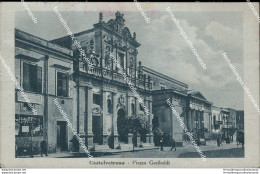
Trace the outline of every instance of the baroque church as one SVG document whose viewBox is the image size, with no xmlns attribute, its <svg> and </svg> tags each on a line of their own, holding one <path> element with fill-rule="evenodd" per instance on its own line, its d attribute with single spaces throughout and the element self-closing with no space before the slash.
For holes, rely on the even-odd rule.
<svg viewBox="0 0 260 174">
<path fill-rule="evenodd" d="M 115 18 L 108 21 L 103 21 L 103 14 L 99 13 L 99 21 L 90 29 L 74 34 L 75 38 L 79 42 L 86 55 L 94 66 L 90 68 L 69 35 L 64 37 L 49 41 L 30 34 L 17 29 L 15 31 L 15 74 L 34 108 L 38 111 L 38 115 L 33 115 L 25 100 L 21 96 L 20 92 L 16 88 L 16 113 L 15 118 L 16 146 L 20 156 L 34 148 L 33 153 L 39 153 L 39 144 L 42 138 L 47 140 L 49 153 L 63 151 L 68 151 L 72 149 L 71 141 L 73 138 L 73 134 L 53 101 L 55 97 L 88 148 L 101 148 L 105 146 L 111 148 L 133 144 L 137 146 L 141 144 L 149 146 L 157 145 L 161 135 L 166 136 L 170 139 L 174 138 L 178 145 L 182 145 L 187 139 L 177 119 L 166 102 L 168 97 L 191 133 L 206 129 L 211 130 L 211 103 L 198 91 L 189 91 L 187 84 L 153 70 L 143 65 L 138 57 L 138 50 L 141 45 L 137 40 L 135 31 L 132 33 L 126 25 L 123 13 L 115 12 Z M 127 83 L 110 57 L 111 52 L 117 60 L 139 95 L 149 113 L 146 113 L 144 108 Z M 126 130 L 125 120 L 130 117 L 142 119 L 145 128 L 138 131 Z"/>
</svg>

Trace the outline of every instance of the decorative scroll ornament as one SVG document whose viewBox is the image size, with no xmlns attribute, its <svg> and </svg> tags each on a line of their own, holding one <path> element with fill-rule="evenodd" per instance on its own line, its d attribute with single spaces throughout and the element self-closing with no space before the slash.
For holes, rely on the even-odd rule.
<svg viewBox="0 0 260 174">
<path fill-rule="evenodd" d="M 117 107 L 124 107 L 125 105 L 125 98 L 122 93 L 118 99 L 118 102 Z"/>
<path fill-rule="evenodd" d="M 102 110 L 100 106 L 95 104 L 93 104 L 92 111 L 93 114 L 101 114 L 102 112 Z"/>
</svg>

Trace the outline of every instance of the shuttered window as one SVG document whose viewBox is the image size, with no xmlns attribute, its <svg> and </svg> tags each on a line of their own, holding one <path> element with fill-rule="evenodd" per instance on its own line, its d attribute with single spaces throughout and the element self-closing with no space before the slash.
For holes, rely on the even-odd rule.
<svg viewBox="0 0 260 174">
<path fill-rule="evenodd" d="M 57 73 L 57 96 L 69 97 L 68 96 L 68 75 L 64 73 L 58 72 Z"/>
<path fill-rule="evenodd" d="M 36 65 L 26 64 L 28 63 L 23 63 L 23 89 L 26 91 L 38 93 L 42 93 L 42 68 Z"/>
</svg>

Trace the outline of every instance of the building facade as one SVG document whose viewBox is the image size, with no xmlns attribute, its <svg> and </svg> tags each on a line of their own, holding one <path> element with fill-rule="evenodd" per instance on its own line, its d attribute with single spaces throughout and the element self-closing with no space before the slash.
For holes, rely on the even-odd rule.
<svg viewBox="0 0 260 174">
<path fill-rule="evenodd" d="M 66 121 L 62 117 L 58 109 L 54 105 L 53 100 L 56 98 L 62 105 L 62 107 L 67 114 L 72 123 L 75 121 L 71 108 L 73 104 L 73 93 L 75 92 L 68 90 L 73 88 L 74 83 L 71 78 L 73 67 L 72 51 L 17 29 L 15 31 L 15 75 L 17 80 L 23 89 L 25 94 L 34 108 L 38 112 L 35 116 L 19 89 L 15 89 L 15 136 L 16 136 L 15 140 L 17 152 L 18 155 L 28 154 L 33 149 L 34 153 L 40 153 L 39 144 L 42 138 L 48 140 L 48 146 L 49 152 L 54 152 L 64 150 L 68 150 L 68 143 L 69 139 L 72 135 L 72 132 L 68 130 Z"/>
<path fill-rule="evenodd" d="M 212 106 L 212 131 L 213 133 L 217 133 L 221 131 L 221 125 L 223 125 L 223 120 L 220 113 L 221 113 L 221 109 L 220 108 L 216 106 Z"/>
<path fill-rule="evenodd" d="M 72 146 L 73 133 L 54 102 L 56 98 L 62 109 L 88 148 L 97 147 L 107 147 L 114 148 L 118 146 L 146 144 L 150 146 L 157 145 L 161 135 L 169 139 L 174 138 L 178 145 L 183 145 L 183 141 L 188 140 L 179 122 L 166 102 L 168 98 L 189 130 L 197 139 L 204 138 L 204 133 L 214 131 L 221 130 L 222 112 L 220 108 L 214 107 L 199 91 L 190 91 L 187 84 L 162 74 L 142 65 L 138 58 L 138 49 L 141 45 L 137 40 L 135 32 L 131 33 L 129 28 L 125 26 L 124 14 L 116 12 L 115 17 L 107 22 L 103 21 L 103 16 L 100 12 L 98 21 L 91 29 L 74 34 L 75 38 L 80 44 L 86 56 L 94 66 L 90 68 L 74 41 L 68 36 L 48 41 L 16 29 L 15 34 L 15 74 L 23 89 L 38 114 L 33 114 L 26 101 L 17 88 L 16 92 L 15 106 L 16 150 L 18 155 L 34 154 L 39 153 L 41 139 L 47 139 L 48 153 L 75 150 Z M 136 118 L 144 120 L 141 130 L 135 131 L 126 124 L 127 118 Z M 110 57 L 111 52 L 119 63 L 127 77 L 136 90 L 136 94 L 130 87 Z M 149 110 L 149 113 L 145 112 L 145 108 Z M 235 123 L 241 125 L 242 121 Z"/>
<path fill-rule="evenodd" d="M 77 109 L 75 113 L 80 123 L 78 125 L 80 134 L 86 141 L 87 146 L 110 144 L 108 136 L 113 136 L 112 145 L 117 146 L 118 144 L 131 143 L 132 139 L 133 133 L 124 131 L 124 127 L 121 123 L 127 116 L 136 115 L 146 118 L 150 125 L 152 124 L 152 100 L 151 93 L 152 87 L 149 78 L 144 75 L 141 68 L 141 64 L 137 60 L 138 51 L 137 49 L 141 44 L 137 42 L 135 33 L 132 34 L 128 28 L 124 27 L 125 21 L 121 12 L 115 13 L 116 18 L 104 23 L 102 12 L 99 16 L 99 22 L 93 25 L 92 29 L 75 34 L 74 35 L 94 66 L 92 70 L 80 54 L 76 46 L 72 41 L 70 36 L 53 40 L 54 43 L 60 44 L 68 48 L 73 50 L 75 59 L 74 64 L 74 75 L 77 85 Z M 140 97 L 140 100 L 136 97 L 117 67 L 111 59 L 110 54 L 113 54 L 119 63 L 127 77 L 135 88 Z M 144 135 L 137 135 L 138 143 L 140 138 L 145 142 L 152 143 L 152 132 L 147 131 Z M 141 98 L 148 111 L 149 109 L 151 113 L 147 116 L 140 103 Z"/>
<path fill-rule="evenodd" d="M 211 132 L 211 107 L 212 103 L 207 100 L 200 92 L 196 91 L 192 92 L 188 90 L 188 85 L 172 78 L 150 69 L 144 66 L 143 69 L 144 73 L 151 78 L 153 88 L 152 93 L 153 105 L 154 123 L 153 128 L 159 127 L 165 135 L 169 142 L 173 138 L 179 145 L 183 145 L 183 141 L 189 140 L 181 126 L 177 118 L 165 100 L 169 99 L 176 110 L 185 124 L 188 130 L 195 135 L 196 139 L 204 138 L 204 131 Z M 155 137 L 155 143 L 158 142 L 159 137 Z"/>
<path fill-rule="evenodd" d="M 236 127 L 239 131 L 240 130 L 244 131 L 244 111 L 242 110 L 237 110 L 236 113 Z"/>
<path fill-rule="evenodd" d="M 183 130 L 179 122 L 169 106 L 165 100 L 170 99 L 170 100 L 175 109 L 179 114 L 183 121 L 186 121 L 187 117 L 187 95 L 188 85 L 184 83 L 162 74 L 146 67 L 143 67 L 143 71 L 145 75 L 151 78 L 152 86 L 152 98 L 153 116 L 154 114 L 153 121 L 153 129 L 155 132 L 154 136 L 155 144 L 158 145 L 159 141 L 161 135 L 155 130 L 159 129 L 163 133 L 165 137 L 165 141 L 169 141 L 167 142 L 170 143 L 171 138 L 174 138 L 177 143 L 178 144 L 182 145 L 183 139 Z"/>
</svg>

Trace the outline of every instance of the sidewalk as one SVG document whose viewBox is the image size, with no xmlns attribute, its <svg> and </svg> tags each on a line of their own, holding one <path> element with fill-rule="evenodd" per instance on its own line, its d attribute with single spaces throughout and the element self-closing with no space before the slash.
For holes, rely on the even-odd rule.
<svg viewBox="0 0 260 174">
<path fill-rule="evenodd" d="M 97 146 L 96 150 L 94 151 L 90 151 L 90 153 L 94 158 L 97 157 L 104 157 L 114 155 L 112 156 L 117 156 L 121 153 L 128 152 L 133 152 L 133 148 L 132 145 L 122 145 L 121 149 L 110 149 L 106 146 Z M 218 147 L 216 142 L 214 141 L 207 141 L 206 146 L 202 145 L 203 146 L 198 146 L 201 151 L 224 150 L 230 149 L 241 148 L 241 145 L 237 146 L 236 142 L 228 144 L 224 143 L 223 142 L 223 147 Z M 40 155 L 34 155 L 34 158 L 76 158 L 83 157 L 87 157 L 86 153 L 84 152 L 59 152 L 57 153 L 52 153 L 45 157 L 45 155 L 42 157 Z M 144 146 L 143 148 L 135 147 L 134 150 L 135 152 L 142 151 L 146 153 L 146 154 L 149 153 L 152 157 L 153 155 L 151 154 L 156 153 L 157 155 L 158 151 L 162 156 L 163 157 L 171 156 L 172 155 L 168 153 L 171 147 L 164 147 L 164 151 L 160 151 L 158 145 L 157 147 L 153 146 Z M 197 152 L 196 148 L 191 144 L 186 144 L 186 146 L 178 147 L 177 146 L 177 151 L 171 151 L 172 154 L 173 152 L 175 157 L 178 157 L 186 153 Z M 28 156 L 21 156 L 18 158 L 31 158 Z M 148 151 L 150 150 L 151 152 Z"/>
<path fill-rule="evenodd" d="M 90 153 L 93 157 L 98 156 L 113 154 L 118 153 L 127 152 L 131 152 L 133 151 L 133 147 L 131 146 L 133 145 L 125 147 L 123 145 L 122 149 L 111 149 L 107 147 L 102 149 L 98 148 L 94 151 L 89 151 Z M 75 158 L 79 157 L 86 156 L 86 153 L 84 152 L 58 152 L 56 153 L 52 153 L 48 154 L 48 156 L 43 155 L 43 157 L 39 154 L 33 156 L 35 157 L 32 158 Z M 143 151 L 147 150 L 158 149 L 158 147 L 152 146 L 145 146 L 142 148 L 138 147 L 134 147 L 134 151 Z M 33 157 L 27 156 L 20 156 L 17 158 L 31 158 Z"/>
</svg>

